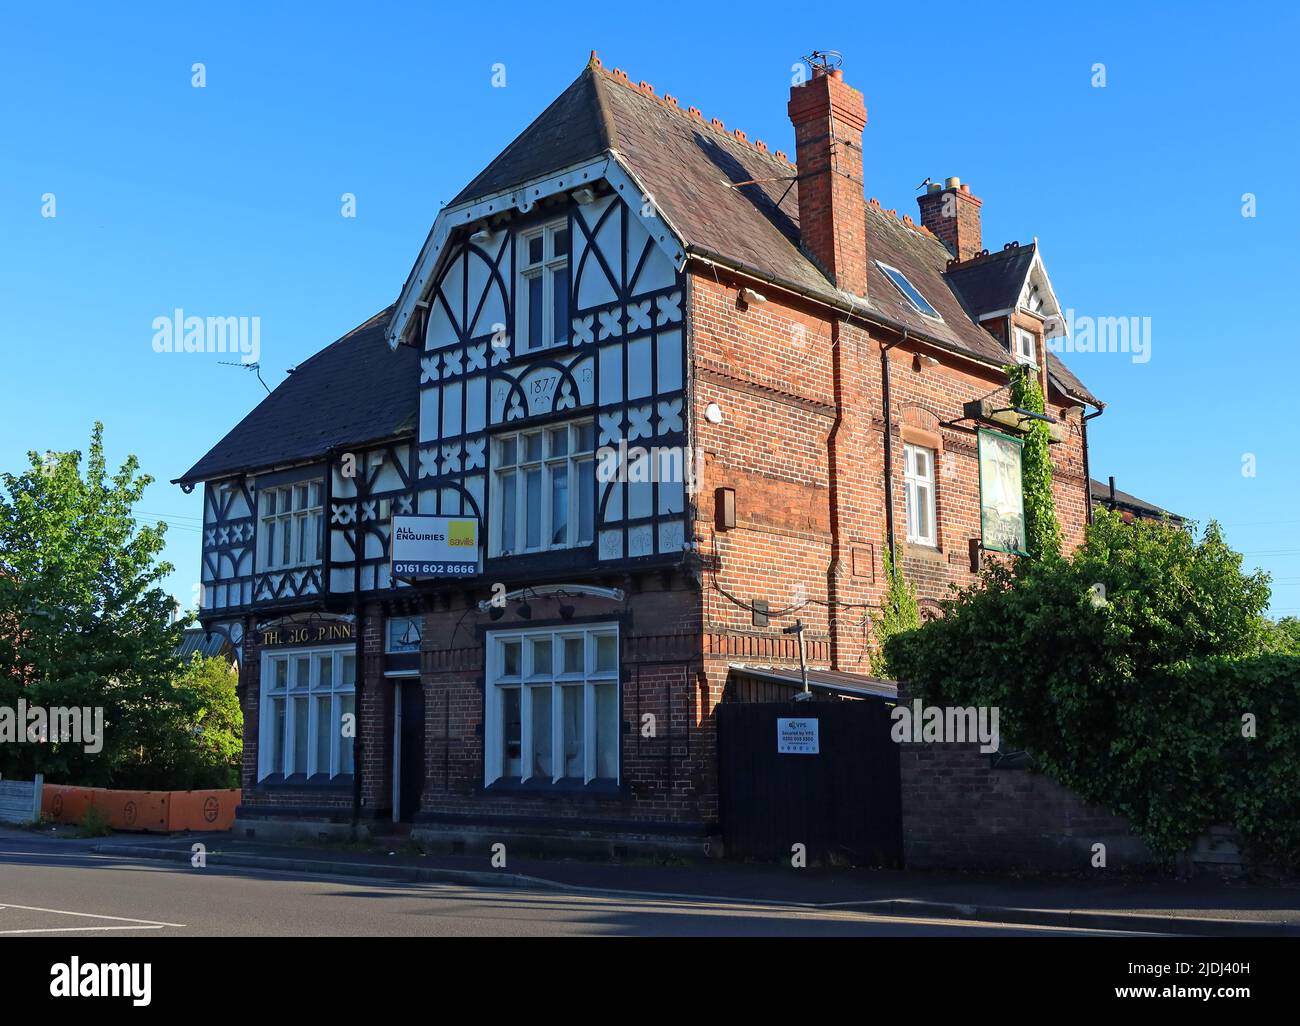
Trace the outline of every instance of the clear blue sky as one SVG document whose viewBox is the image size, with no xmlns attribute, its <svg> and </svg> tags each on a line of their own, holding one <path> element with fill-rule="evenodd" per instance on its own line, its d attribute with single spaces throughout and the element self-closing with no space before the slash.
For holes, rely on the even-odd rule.
<svg viewBox="0 0 1300 1026">
<path fill-rule="evenodd" d="M 157 480 L 140 509 L 169 521 L 170 588 L 188 607 L 199 564 L 200 499 L 165 483 L 186 470 L 264 395 L 254 376 L 210 356 L 155 354 L 151 322 L 179 307 L 192 314 L 261 317 L 263 371 L 269 382 L 394 299 L 439 208 L 580 72 L 589 51 L 772 146 L 794 151 L 786 110 L 791 64 L 814 47 L 841 50 L 846 77 L 867 96 L 866 189 L 886 206 L 915 213 L 914 186 L 926 176 L 960 175 L 982 199 L 985 245 L 1038 237 L 1061 303 L 1087 315 L 1151 317 L 1151 361 L 1135 365 L 1127 354 L 1075 354 L 1070 365 L 1109 408 L 1091 430 L 1093 474 L 1192 518 L 1219 518 L 1235 546 L 1274 575 L 1274 613 L 1300 612 L 1300 460 L 1295 447 L 1295 385 L 1300 369 L 1293 306 L 1300 221 L 1296 70 L 1300 17 L 1294 4 L 1081 4 L 1073 14 L 1045 4 L 780 4 L 754 0 L 745 4 L 581 7 L 407 3 L 46 4 L 5 11 L 0 53 L 0 467 L 19 470 L 26 450 L 84 448 L 93 420 L 104 421 L 111 460 L 133 451 Z M 356 194 L 357 218 L 340 217 L 341 195 Z M 206 88 L 191 87 L 193 63 L 206 64 Z M 1242 194 L 1257 196 L 1257 217 L 1242 217 Z M 57 217 L 41 217 L 43 194 L 54 193 Z M 1244 453 L 1255 454 L 1257 476 L 1242 476 Z M 496 63 L 506 66 L 506 88 L 491 86 Z M 1105 64 L 1106 87 L 1093 87 L 1094 64 Z"/>
</svg>

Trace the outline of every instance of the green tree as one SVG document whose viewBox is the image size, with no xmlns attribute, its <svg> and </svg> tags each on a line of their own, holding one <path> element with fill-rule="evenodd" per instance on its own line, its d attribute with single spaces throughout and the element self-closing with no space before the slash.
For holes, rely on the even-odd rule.
<svg viewBox="0 0 1300 1026">
<path fill-rule="evenodd" d="M 242 749 L 242 714 L 237 695 L 237 672 L 231 661 L 223 656 L 205 657 L 196 654 L 172 681 L 172 692 L 166 703 L 168 715 L 153 719 L 154 735 L 125 754 L 114 770 L 114 781 L 118 786 L 146 789 L 180 789 L 227 788 L 239 787 L 239 765 Z"/>
<path fill-rule="evenodd" d="M 172 621 L 173 601 L 160 584 L 173 567 L 159 559 L 167 526 L 138 527 L 131 512 L 153 478 L 138 473 L 138 460 L 130 455 L 116 473 L 109 473 L 104 456 L 102 424 L 94 424 L 83 478 L 81 452 L 28 454 L 30 467 L 22 474 L 0 473 L 0 706 L 15 707 L 20 696 L 33 706 L 102 708 L 104 726 L 102 751 L 88 754 L 82 745 L 51 736 L 49 742 L 6 745 L 0 748 L 0 771 L 18 776 L 43 771 L 50 780 L 98 786 L 112 782 L 114 769 L 130 752 L 149 751 L 177 719 L 193 718 L 195 707 L 191 694 L 171 687 L 181 667 L 174 653 L 185 624 Z"/>
<path fill-rule="evenodd" d="M 1300 856 L 1300 701 L 1300 659 L 1269 653 L 1274 633 L 1262 613 L 1270 600 L 1267 575 L 1242 573 L 1241 556 L 1230 549 L 1213 522 L 1200 537 L 1164 522 L 1124 523 L 1118 515 L 1100 510 L 1082 546 L 1065 559 L 986 568 L 979 584 L 944 602 L 942 616 L 886 643 L 888 663 L 919 697 L 933 704 L 997 706 L 1002 734 L 1011 747 L 1030 750 L 1039 768 L 1083 797 L 1125 815 L 1156 852 L 1172 857 L 1213 823 L 1230 822 L 1261 852 L 1286 861 Z M 1256 734 L 1248 737 L 1243 718 L 1251 716 Z"/>
</svg>

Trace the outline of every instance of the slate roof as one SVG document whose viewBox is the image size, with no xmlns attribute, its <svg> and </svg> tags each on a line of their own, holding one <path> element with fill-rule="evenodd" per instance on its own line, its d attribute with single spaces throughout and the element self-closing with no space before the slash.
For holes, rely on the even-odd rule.
<svg viewBox="0 0 1300 1026">
<path fill-rule="evenodd" d="M 991 252 L 986 255 L 954 265 L 946 274 L 950 284 L 959 292 L 971 313 L 978 316 L 1008 309 L 1016 306 L 1036 253 L 1036 245 L 1032 243 Z"/>
<path fill-rule="evenodd" d="M 359 445 L 396 436 L 415 429 L 418 411 L 418 352 L 404 346 L 394 353 L 387 344 L 384 331 L 392 307 L 385 309 L 305 361 L 184 475 L 172 482 L 182 484 L 210 480 L 234 473 L 321 458 L 327 450 L 340 445 Z"/>
<path fill-rule="evenodd" d="M 945 273 L 946 280 L 962 299 L 967 310 L 974 318 L 1012 308 L 1017 305 L 1037 252 L 1036 243 L 1014 245 L 949 267 Z M 1099 406 L 1103 405 L 1055 354 L 1048 352 L 1048 371 L 1058 387 L 1067 394 Z"/>
<path fill-rule="evenodd" d="M 682 109 L 670 95 L 658 96 L 651 85 L 634 85 L 622 71 L 605 69 L 594 56 L 578 78 L 453 200 L 451 206 L 481 199 L 613 149 L 652 196 L 658 209 L 683 238 L 689 253 L 714 257 L 829 302 L 843 304 L 847 298 L 800 248 L 797 166 L 758 143 L 739 136 L 692 108 Z M 1000 253 L 950 275 L 948 249 L 925 228 L 882 208 L 874 199 L 867 204 L 866 235 L 869 256 L 867 310 L 942 346 L 1000 365 L 1011 361 L 1007 349 L 972 318 L 976 314 L 1015 305 L 1019 288 L 1003 306 L 984 306 L 990 297 L 1009 295 L 1018 278 L 1021 285 L 1033 259 L 1034 246 L 1022 246 L 1007 259 Z M 943 316 L 941 324 L 918 313 L 902 296 L 875 263 L 877 259 L 901 270 Z M 1060 387 L 1077 398 L 1098 402 L 1056 356 L 1049 353 L 1049 371 Z"/>
<path fill-rule="evenodd" d="M 1184 523 L 1186 518 L 1126 492 L 1115 489 L 1115 506 L 1121 510 L 1128 510 L 1138 516 L 1153 518 L 1167 517 L 1177 523 Z M 1109 484 L 1095 479 L 1090 479 L 1090 493 L 1094 505 L 1109 507 L 1111 495 Z"/>
<path fill-rule="evenodd" d="M 559 169 L 615 150 L 695 255 L 717 258 L 827 302 L 844 305 L 848 299 L 800 248 L 797 168 L 784 157 L 735 133 L 645 85 L 633 85 L 622 72 L 605 70 L 594 57 L 577 79 L 453 199 L 452 207 L 515 187 Z M 389 307 L 305 362 L 176 483 L 191 483 L 320 457 L 330 447 L 379 441 L 414 429 L 418 414 L 417 351 L 404 345 L 391 352 L 384 339 Z M 992 297 L 1010 294 L 1018 268 L 1035 247 L 1022 247 L 1013 261 L 991 253 L 987 267 L 948 268 L 949 252 L 928 230 L 870 200 L 865 214 L 869 262 L 867 312 L 939 345 L 996 365 L 1011 360 L 1006 348 L 972 319 L 975 314 L 1012 305 L 986 306 Z M 941 323 L 920 315 L 873 262 L 877 259 L 901 270 L 942 315 Z M 1049 373 L 1068 395 L 1099 403 L 1058 358 L 1049 354 Z"/>
</svg>

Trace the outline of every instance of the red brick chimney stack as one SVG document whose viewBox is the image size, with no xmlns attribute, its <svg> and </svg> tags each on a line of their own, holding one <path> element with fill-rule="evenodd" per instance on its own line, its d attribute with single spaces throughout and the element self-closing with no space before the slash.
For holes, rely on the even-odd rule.
<svg viewBox="0 0 1300 1026">
<path fill-rule="evenodd" d="M 840 289 L 864 297 L 867 291 L 867 257 L 865 231 L 865 195 L 863 185 L 862 135 L 868 118 L 862 94 L 844 82 L 840 69 L 815 66 L 812 79 L 792 87 L 787 111 L 795 129 L 801 244 Z"/>
<path fill-rule="evenodd" d="M 981 215 L 982 200 L 971 194 L 969 185 L 961 182 L 959 178 L 949 177 L 943 185 L 932 183 L 925 194 L 918 197 L 922 224 L 941 240 L 953 256 L 960 261 L 971 259 L 982 251 Z"/>
</svg>

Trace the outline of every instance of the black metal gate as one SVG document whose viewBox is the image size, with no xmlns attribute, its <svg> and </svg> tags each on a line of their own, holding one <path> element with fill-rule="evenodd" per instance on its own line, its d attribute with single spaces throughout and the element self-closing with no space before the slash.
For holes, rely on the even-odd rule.
<svg viewBox="0 0 1300 1026">
<path fill-rule="evenodd" d="M 725 853 L 729 858 L 790 859 L 794 844 L 804 844 L 808 862 L 843 862 L 867 866 L 900 866 L 902 845 L 898 746 L 890 739 L 890 707 L 880 700 L 855 701 L 760 703 L 723 702 L 716 709 L 719 753 L 720 821 Z M 778 720 L 817 720 L 818 750 L 816 754 L 778 752 Z M 786 723 L 786 747 L 800 746 Z"/>
</svg>

